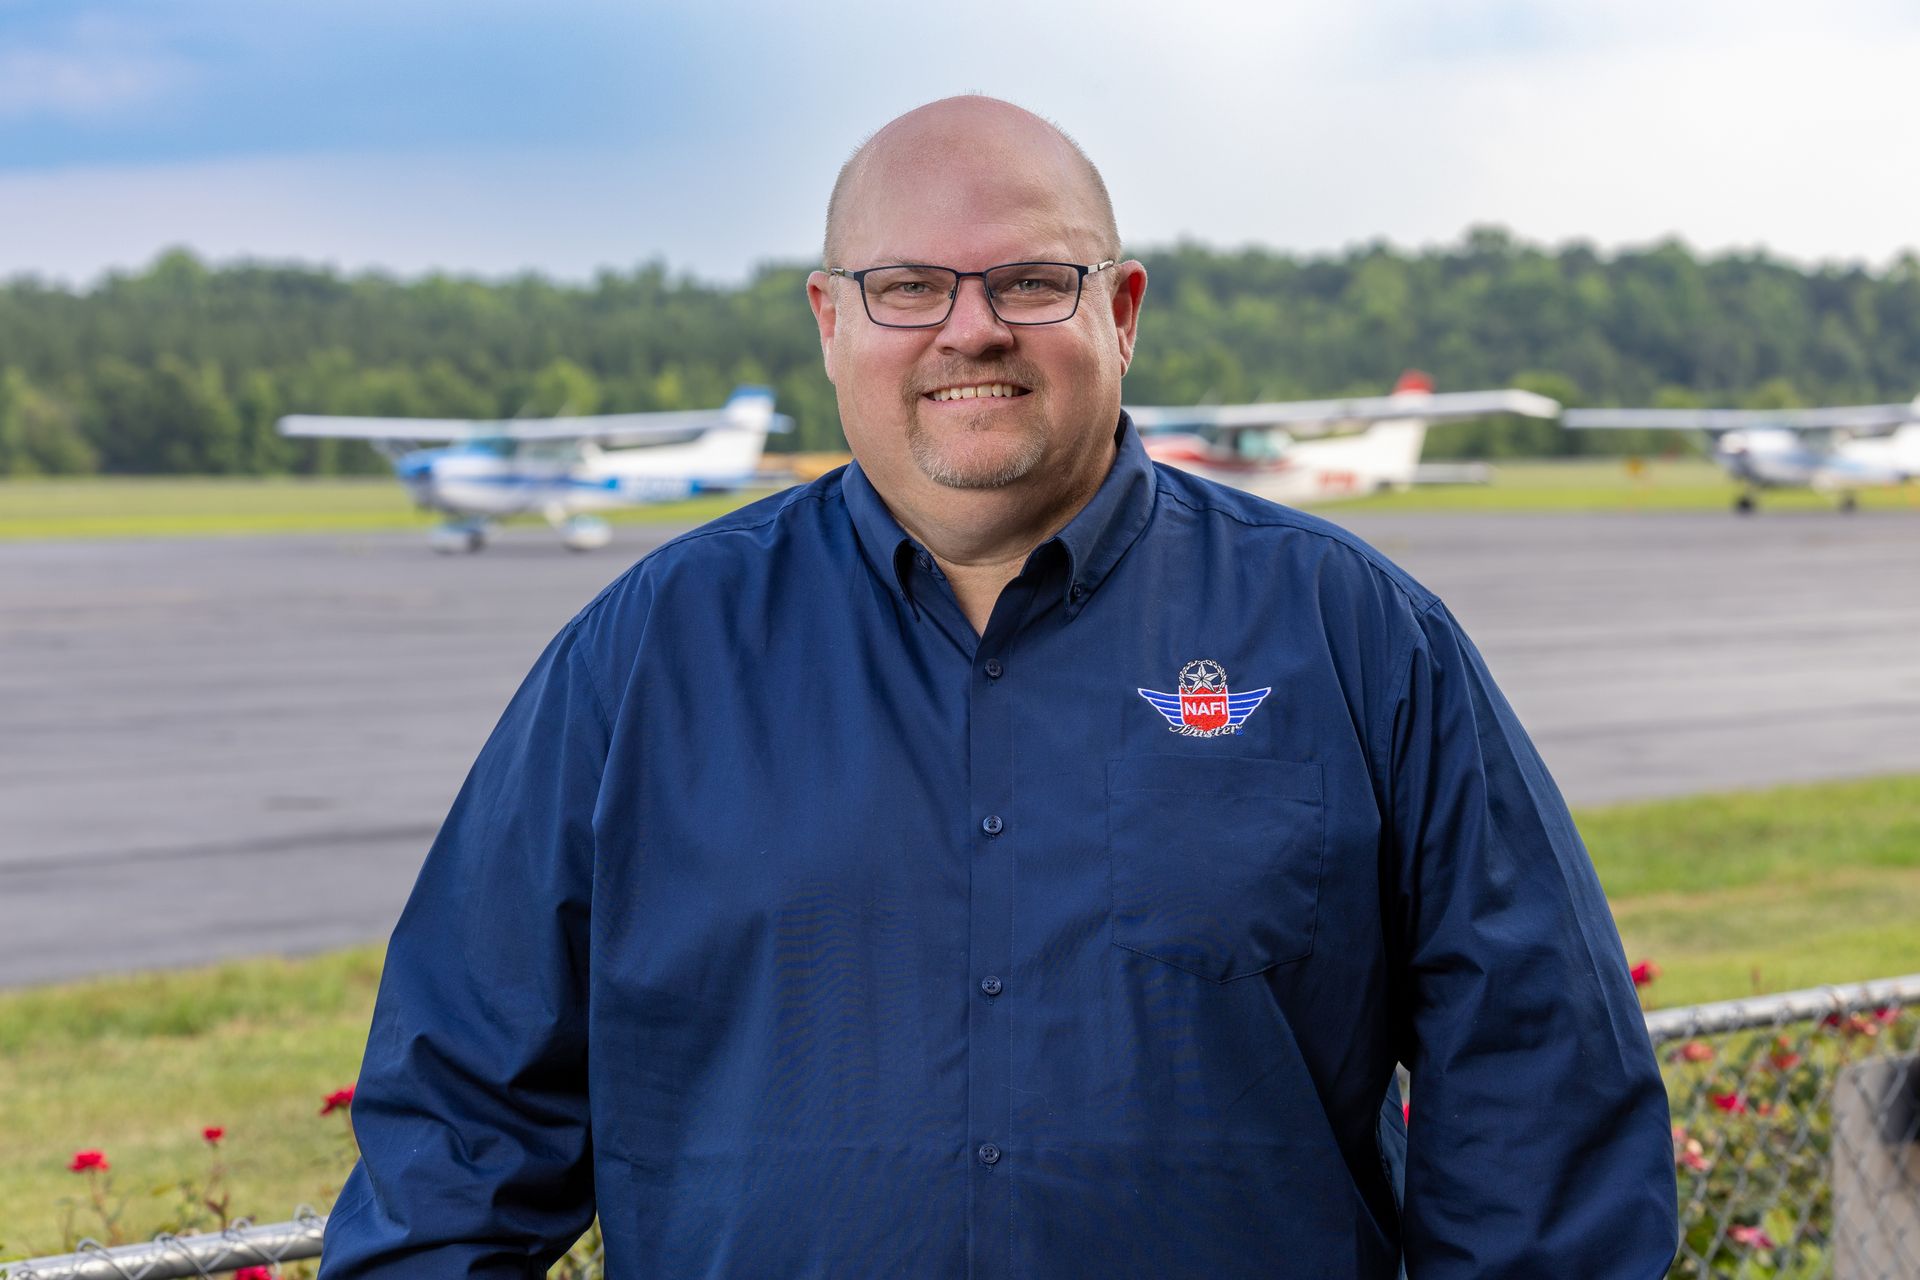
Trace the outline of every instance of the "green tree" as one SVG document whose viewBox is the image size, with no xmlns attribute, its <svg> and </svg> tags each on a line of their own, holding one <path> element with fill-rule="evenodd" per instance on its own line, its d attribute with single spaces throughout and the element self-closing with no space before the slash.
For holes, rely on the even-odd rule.
<svg viewBox="0 0 1920 1280">
<path fill-rule="evenodd" d="M 11 368 L 0 371 L 0 475 L 26 476 L 91 474 L 98 466 L 97 456 L 80 431 L 72 407 L 33 386 L 21 371 Z"/>
</svg>

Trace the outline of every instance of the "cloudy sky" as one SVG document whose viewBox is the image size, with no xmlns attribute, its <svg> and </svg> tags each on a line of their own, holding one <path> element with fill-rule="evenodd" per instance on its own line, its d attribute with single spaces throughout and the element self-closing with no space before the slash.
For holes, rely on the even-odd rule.
<svg viewBox="0 0 1920 1280">
<path fill-rule="evenodd" d="M 1178 238 L 1316 251 L 1382 237 L 1405 246 L 1451 241 L 1474 222 L 1498 222 L 1533 240 L 1635 244 L 1673 233 L 1704 249 L 1760 246 L 1798 259 L 1884 262 L 1920 245 L 1920 5 L 1910 0 L 1311 0 L 1223 1 L 1187 8 L 1128 0 L 987 0 L 923 8 L 884 0 L 807 5 L 739 0 L 682 5 L 650 0 L 324 0 L 0 0 L 0 271 L 82 283 L 181 243 L 219 261 L 249 255 L 416 273 L 436 268 L 494 276 L 530 268 L 569 279 L 654 258 L 714 280 L 737 279 L 758 262 L 812 257 L 832 172 L 862 136 L 900 110 L 956 91 L 1007 97 L 1061 122 L 1105 169 L 1128 242 L 1138 248 Z"/>
</svg>

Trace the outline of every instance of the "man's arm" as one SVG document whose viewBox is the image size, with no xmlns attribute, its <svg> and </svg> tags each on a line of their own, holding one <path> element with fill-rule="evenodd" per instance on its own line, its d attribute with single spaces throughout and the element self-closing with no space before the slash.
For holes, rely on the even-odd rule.
<svg viewBox="0 0 1920 1280">
<path fill-rule="evenodd" d="M 607 715 L 579 653 L 578 618 L 544 652 L 488 740 L 435 841 L 391 941 L 351 1115 L 361 1154 L 327 1223 L 323 1280 L 537 1276 L 586 1229 L 594 1213 L 586 1084 L 588 924 L 594 850 L 592 819 L 610 734 Z"/>
<path fill-rule="evenodd" d="M 1402 1054 L 1413 1079 L 1403 1234 L 1410 1274 L 1416 1277 L 1533 1278 L 1547 1276 L 1649 1280 L 1665 1274 L 1677 1242 L 1677 1211 L 1667 1101 L 1609 908 L 1562 798 L 1476 650 L 1437 603 L 1418 615 L 1398 699 L 1381 719 L 1393 845 L 1388 900 L 1390 933 L 1397 938 Z"/>
</svg>

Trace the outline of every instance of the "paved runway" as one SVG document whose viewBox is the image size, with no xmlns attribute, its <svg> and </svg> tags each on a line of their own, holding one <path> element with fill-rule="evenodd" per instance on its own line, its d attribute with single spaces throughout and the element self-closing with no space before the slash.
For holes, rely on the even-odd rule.
<svg viewBox="0 0 1920 1280">
<path fill-rule="evenodd" d="M 569 556 L 543 531 L 509 532 L 480 557 L 436 558 L 418 535 L 0 544 L 0 986 L 269 951 L 301 951 L 384 937 L 473 753 L 545 640 L 606 581 L 667 533 L 625 527 L 607 553 Z M 1865 516 L 1354 516 L 1346 522 L 1442 594 L 1472 633 L 1574 804 L 1920 768 L 1920 519 Z"/>
</svg>

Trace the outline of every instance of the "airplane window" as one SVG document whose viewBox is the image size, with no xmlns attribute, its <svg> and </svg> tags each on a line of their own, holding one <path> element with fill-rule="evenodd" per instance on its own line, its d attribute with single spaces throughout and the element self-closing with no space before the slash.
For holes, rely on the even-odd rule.
<svg viewBox="0 0 1920 1280">
<path fill-rule="evenodd" d="M 1252 461 L 1270 461 L 1278 458 L 1285 452 L 1284 435 L 1271 431 L 1249 430 L 1241 433 L 1238 443 L 1241 456 Z"/>
</svg>

